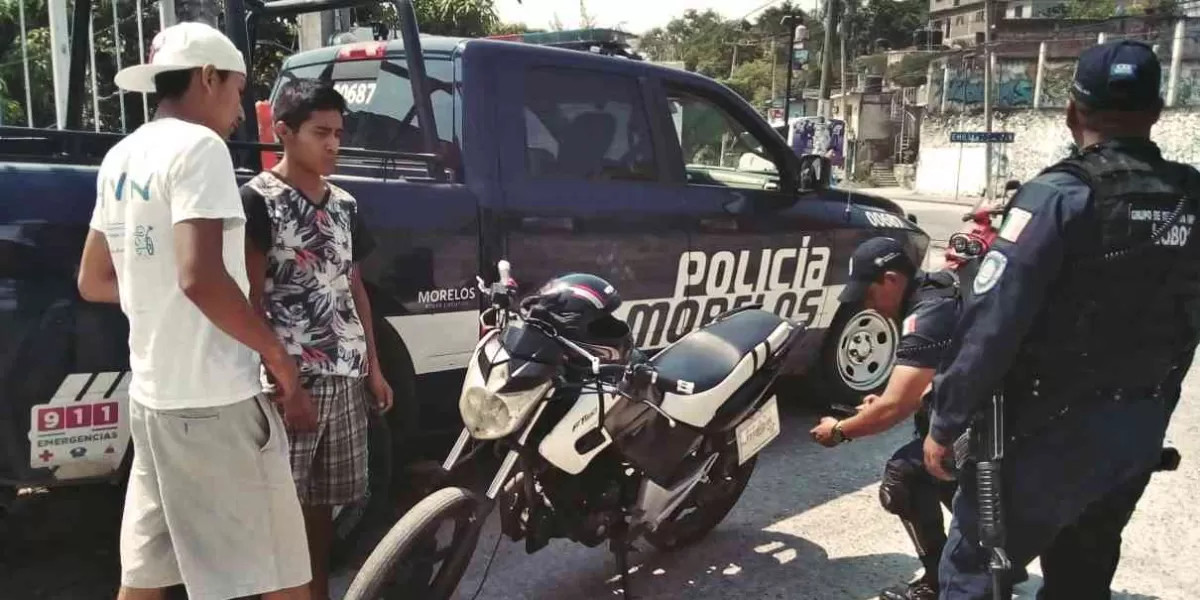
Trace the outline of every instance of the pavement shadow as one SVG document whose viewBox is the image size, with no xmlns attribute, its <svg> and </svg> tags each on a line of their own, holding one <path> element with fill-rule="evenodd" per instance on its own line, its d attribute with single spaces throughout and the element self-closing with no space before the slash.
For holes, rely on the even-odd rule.
<svg viewBox="0 0 1200 600">
<path fill-rule="evenodd" d="M 639 541 L 642 551 L 630 555 L 629 566 L 635 570 L 630 586 L 636 598 L 874 598 L 882 588 L 910 580 L 921 568 L 907 546 L 897 546 L 894 553 L 833 557 L 820 545 L 792 533 L 775 531 L 781 522 L 878 483 L 886 459 L 894 449 L 912 438 L 911 426 L 899 426 L 889 433 L 827 449 L 813 442 L 808 432 L 822 414 L 806 407 L 781 403 L 781 435 L 760 454 L 757 468 L 742 498 L 718 528 L 694 546 L 666 555 Z M 515 544 L 503 537 L 497 546 L 498 527 L 494 518 L 487 525 L 473 561 L 459 588 L 459 598 L 472 598 L 487 572 L 479 598 L 620 598 L 615 575 L 615 561 L 605 545 L 593 548 L 558 539 L 533 555 L 526 555 L 523 542 Z M 844 520 L 836 517 L 827 525 L 852 530 L 857 515 L 846 514 Z M 872 509 L 883 511 L 873 500 Z"/>
<path fill-rule="evenodd" d="M 1036 600 L 1038 590 L 1040 589 L 1044 581 L 1042 577 L 1034 573 L 1030 573 L 1027 581 L 1014 587 L 1014 600 Z M 1112 590 L 1112 600 L 1164 600 L 1160 596 Z"/>
<path fill-rule="evenodd" d="M 631 597 L 641 600 L 655 598 L 700 598 L 873 599 L 882 588 L 909 580 L 914 573 L 912 557 L 900 553 L 833 558 L 821 547 L 799 536 L 755 529 L 726 527 L 716 530 L 696 545 L 667 554 L 647 548 L 629 556 Z M 528 556 L 513 544 L 498 555 L 478 598 L 523 598 L 536 600 L 622 597 L 613 557 L 604 546 L 591 549 L 567 548 L 557 542 L 542 551 L 562 558 L 562 554 L 588 554 L 569 561 L 572 565 L 547 564 L 545 569 L 539 568 L 537 581 L 527 581 L 529 570 L 513 560 L 547 562 L 541 555 Z M 459 598 L 472 598 L 479 585 L 480 565 L 474 565 L 458 589 Z M 481 540 L 483 564 L 495 539 L 493 531 Z"/>
<path fill-rule="evenodd" d="M 781 435 L 759 454 L 759 462 L 752 479 L 739 505 L 753 504 L 757 507 L 769 507 L 772 518 L 792 516 L 851 493 L 857 492 L 880 481 L 886 461 L 896 449 L 913 439 L 913 426 L 907 421 L 898 425 L 888 432 L 843 444 L 833 448 L 825 448 L 811 439 L 809 431 L 826 414 L 805 406 L 786 406 L 780 403 Z"/>
</svg>

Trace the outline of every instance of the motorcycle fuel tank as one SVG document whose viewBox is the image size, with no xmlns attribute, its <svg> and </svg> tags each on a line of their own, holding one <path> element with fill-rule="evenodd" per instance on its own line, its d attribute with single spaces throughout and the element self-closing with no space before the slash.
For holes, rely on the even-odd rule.
<svg viewBox="0 0 1200 600">
<path fill-rule="evenodd" d="M 584 391 L 579 394 L 572 407 L 541 442 L 538 448 L 539 452 L 545 459 L 556 467 L 573 475 L 581 473 L 594 457 L 610 445 L 613 437 L 604 428 L 600 427 L 600 402 L 603 395 L 605 414 L 611 411 L 619 397 L 609 392 L 600 392 L 594 389 Z"/>
</svg>

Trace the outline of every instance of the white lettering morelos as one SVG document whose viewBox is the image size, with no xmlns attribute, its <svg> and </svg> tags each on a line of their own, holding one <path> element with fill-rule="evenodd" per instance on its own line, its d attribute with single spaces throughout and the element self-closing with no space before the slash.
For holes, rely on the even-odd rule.
<svg viewBox="0 0 1200 600">
<path fill-rule="evenodd" d="M 477 297 L 477 288 L 471 287 L 464 287 L 460 288 L 450 288 L 419 291 L 417 295 L 418 303 L 426 305 L 437 305 L 451 303 L 474 301 Z"/>
<path fill-rule="evenodd" d="M 827 326 L 837 305 L 836 296 L 828 285 L 831 248 L 824 246 L 810 246 L 807 235 L 799 248 L 706 252 L 694 251 L 682 253 L 679 259 L 675 289 L 672 298 L 625 301 L 615 314 L 626 321 L 633 332 L 635 345 L 644 348 L 660 348 L 709 323 L 725 311 L 754 304 L 794 322 L 817 328 Z"/>
</svg>

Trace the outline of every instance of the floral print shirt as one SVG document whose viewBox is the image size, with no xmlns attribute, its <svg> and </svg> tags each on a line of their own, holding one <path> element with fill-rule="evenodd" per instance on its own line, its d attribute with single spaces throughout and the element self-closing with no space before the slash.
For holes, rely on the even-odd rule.
<svg viewBox="0 0 1200 600">
<path fill-rule="evenodd" d="M 341 376 L 359 378 L 367 376 L 368 363 L 366 334 L 353 300 L 350 269 L 373 248 L 373 242 L 363 226 L 356 200 L 347 192 L 329 183 L 323 203 L 315 203 L 271 171 L 265 171 L 243 185 L 241 192 L 247 220 L 246 228 L 249 241 L 266 255 L 267 263 L 263 299 L 271 324 L 290 355 L 296 358 L 301 374 Z"/>
</svg>

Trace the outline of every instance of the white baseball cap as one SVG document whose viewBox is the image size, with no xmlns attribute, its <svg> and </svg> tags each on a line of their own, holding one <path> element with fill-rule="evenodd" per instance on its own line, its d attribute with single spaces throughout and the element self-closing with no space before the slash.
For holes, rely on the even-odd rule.
<svg viewBox="0 0 1200 600">
<path fill-rule="evenodd" d="M 124 68 L 115 75 L 115 83 L 121 89 L 134 92 L 153 93 L 157 91 L 154 79 L 160 73 L 198 68 L 210 65 L 219 70 L 246 74 L 245 60 L 241 52 L 223 33 L 207 24 L 196 22 L 182 22 L 161 30 L 152 40 L 149 62 Z"/>
</svg>

